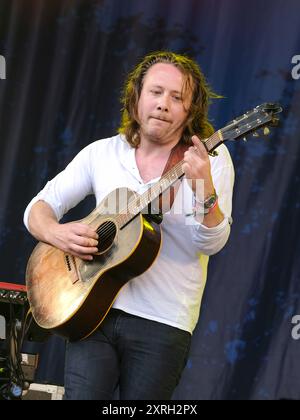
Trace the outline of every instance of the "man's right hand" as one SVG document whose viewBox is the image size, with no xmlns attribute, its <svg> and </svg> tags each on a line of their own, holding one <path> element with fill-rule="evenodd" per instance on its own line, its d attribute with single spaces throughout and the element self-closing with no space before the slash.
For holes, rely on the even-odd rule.
<svg viewBox="0 0 300 420">
<path fill-rule="evenodd" d="M 53 246 L 84 260 L 93 260 L 93 254 L 98 252 L 97 246 L 98 244 L 98 234 L 92 229 L 89 226 L 79 222 L 74 222 L 63 224 L 59 223 L 50 205 L 42 200 L 40 200 L 34 204 L 30 210 L 28 222 L 30 232 L 37 240 L 48 243 Z"/>
<path fill-rule="evenodd" d="M 48 242 L 52 245 L 83 260 L 93 260 L 93 254 L 98 253 L 98 234 L 92 229 L 89 226 L 82 223 L 74 222 L 63 224 L 57 223 L 51 226 L 51 230 L 48 233 Z"/>
</svg>

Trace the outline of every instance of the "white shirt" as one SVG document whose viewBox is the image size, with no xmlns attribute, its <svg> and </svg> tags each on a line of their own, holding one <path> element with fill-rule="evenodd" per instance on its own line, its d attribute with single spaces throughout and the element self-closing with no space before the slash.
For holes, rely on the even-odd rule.
<svg viewBox="0 0 300 420">
<path fill-rule="evenodd" d="M 192 214 L 193 192 L 184 178 L 176 197 L 171 212 L 164 214 L 162 225 L 162 245 L 158 256 L 150 268 L 143 274 L 131 280 L 122 288 L 115 301 L 113 307 L 138 316 L 170 325 L 192 333 L 198 320 L 201 301 L 206 281 L 209 256 L 219 252 L 227 242 L 230 232 L 234 171 L 232 162 L 227 147 L 223 144 L 217 148 L 218 157 L 210 157 L 213 182 L 219 198 L 219 205 L 226 218 L 217 226 L 209 228 L 196 221 Z M 59 221 L 67 211 L 75 206 L 89 194 L 95 194 L 97 207 L 105 196 L 116 188 L 126 187 L 139 193 L 143 192 L 156 182 L 159 178 L 143 183 L 135 159 L 135 151 L 121 134 L 110 138 L 96 141 L 83 149 L 70 163 L 66 168 L 47 184 L 29 204 L 25 210 L 24 222 L 28 230 L 28 215 L 33 204 L 40 200 L 47 202 L 53 209 Z"/>
</svg>

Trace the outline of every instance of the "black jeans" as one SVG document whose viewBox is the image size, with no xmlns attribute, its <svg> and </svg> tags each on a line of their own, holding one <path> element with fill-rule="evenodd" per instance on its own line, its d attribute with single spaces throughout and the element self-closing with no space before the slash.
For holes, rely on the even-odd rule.
<svg viewBox="0 0 300 420">
<path fill-rule="evenodd" d="M 90 336 L 84 340 L 67 344 L 65 371 L 65 399 L 110 400 L 114 398 L 115 390 L 119 385 L 119 395 L 121 400 L 149 400 L 153 399 L 160 400 L 170 399 L 175 388 L 179 381 L 186 362 L 190 346 L 191 337 L 190 333 L 164 324 L 128 314 L 120 310 L 112 309 L 97 330 Z"/>
</svg>

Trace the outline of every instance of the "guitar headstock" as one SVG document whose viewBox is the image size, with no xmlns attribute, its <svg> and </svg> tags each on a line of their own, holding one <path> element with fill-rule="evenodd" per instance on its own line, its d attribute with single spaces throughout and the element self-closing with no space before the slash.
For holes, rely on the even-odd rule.
<svg viewBox="0 0 300 420">
<path fill-rule="evenodd" d="M 220 130 L 223 138 L 223 141 L 228 140 L 237 140 L 245 136 L 250 133 L 256 133 L 258 129 L 265 127 L 264 130 L 264 135 L 270 134 L 268 127 L 274 127 L 278 125 L 279 121 L 278 114 L 282 112 L 283 108 L 279 104 L 275 103 L 264 103 L 247 112 L 241 116 L 236 118 Z"/>
</svg>

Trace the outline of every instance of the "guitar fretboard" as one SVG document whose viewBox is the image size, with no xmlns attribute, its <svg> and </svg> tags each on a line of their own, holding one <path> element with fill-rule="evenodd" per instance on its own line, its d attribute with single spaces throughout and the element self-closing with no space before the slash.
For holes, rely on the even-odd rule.
<svg viewBox="0 0 300 420">
<path fill-rule="evenodd" d="M 122 209 L 116 219 L 120 228 L 122 228 L 130 222 L 134 217 L 140 213 L 145 209 L 147 209 L 150 204 L 161 196 L 162 194 L 173 186 L 177 180 L 183 177 L 184 173 L 182 166 L 185 160 L 181 160 L 164 175 L 161 178 L 158 182 L 151 187 L 138 197 L 134 197 L 129 201 L 126 209 Z M 222 136 L 221 130 L 217 131 L 203 142 L 208 152 L 212 152 L 222 141 Z"/>
</svg>

